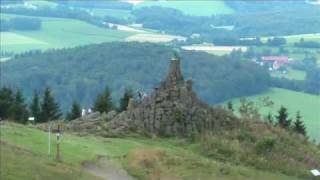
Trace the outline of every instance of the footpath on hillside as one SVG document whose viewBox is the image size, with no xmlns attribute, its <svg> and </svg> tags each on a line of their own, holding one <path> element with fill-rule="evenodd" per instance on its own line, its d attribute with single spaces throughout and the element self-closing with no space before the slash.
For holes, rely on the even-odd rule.
<svg viewBox="0 0 320 180">
<path fill-rule="evenodd" d="M 121 167 L 116 165 L 111 162 L 106 158 L 98 158 L 98 161 L 95 163 L 88 161 L 84 161 L 82 164 L 83 168 L 88 172 L 94 175 L 95 176 L 100 178 L 104 180 L 135 180 L 133 177 L 129 176 L 127 172 Z"/>
</svg>

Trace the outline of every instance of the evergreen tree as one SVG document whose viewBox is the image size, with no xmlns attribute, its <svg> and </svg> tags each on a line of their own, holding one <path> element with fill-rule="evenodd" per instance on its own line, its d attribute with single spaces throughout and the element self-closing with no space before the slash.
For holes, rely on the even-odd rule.
<svg viewBox="0 0 320 180">
<path fill-rule="evenodd" d="M 21 123 L 26 123 L 28 119 L 28 113 L 27 106 L 24 101 L 25 101 L 22 94 L 20 90 L 16 90 L 18 91 L 16 92 L 13 104 L 10 109 L 10 114 L 11 114 L 10 118 L 11 118 L 15 121 Z"/>
<path fill-rule="evenodd" d="M 120 100 L 120 104 L 119 111 L 121 112 L 127 110 L 127 109 L 129 102 L 130 99 L 133 98 L 133 93 L 132 89 L 126 89 L 123 96 Z"/>
<path fill-rule="evenodd" d="M 67 115 L 66 119 L 69 120 L 73 120 L 78 118 L 81 117 L 81 110 L 80 106 L 77 101 L 73 101 L 72 107 L 71 110 Z"/>
<path fill-rule="evenodd" d="M 303 121 L 300 119 L 302 119 L 302 115 L 301 117 L 299 110 L 296 114 L 296 118 L 294 124 L 293 130 L 296 131 L 296 132 L 301 134 L 305 136 L 306 134 L 306 128 Z"/>
<path fill-rule="evenodd" d="M 61 113 L 59 107 L 59 105 L 55 102 L 54 98 L 51 94 L 51 92 L 50 88 L 46 88 L 44 92 L 43 99 L 41 105 L 41 115 L 40 122 L 47 122 L 51 120 L 56 120 L 60 118 L 61 117 Z"/>
<path fill-rule="evenodd" d="M 291 124 L 291 120 L 288 118 L 288 114 L 287 109 L 283 106 L 281 106 L 278 112 L 278 115 L 276 116 L 279 126 L 283 128 L 289 128 Z"/>
<path fill-rule="evenodd" d="M 39 96 L 37 92 L 35 91 L 34 90 L 34 94 L 32 100 L 32 101 L 29 107 L 30 115 L 35 118 L 35 120 L 36 122 L 40 120 L 40 115 L 41 111 L 40 106 Z"/>
<path fill-rule="evenodd" d="M 107 87 L 106 87 L 103 94 L 98 95 L 94 103 L 94 105 L 93 110 L 96 111 L 100 112 L 100 113 L 104 112 L 108 112 L 112 110 L 114 107 L 112 101 L 110 89 Z"/>
<path fill-rule="evenodd" d="M 14 96 L 12 90 L 9 88 L 4 87 L 0 89 L 0 118 L 3 119 L 9 118 L 10 114 L 10 110 L 13 104 L 14 100 Z"/>
<path fill-rule="evenodd" d="M 227 104 L 227 109 L 232 112 L 234 111 L 232 101 L 229 101 Z"/>
</svg>

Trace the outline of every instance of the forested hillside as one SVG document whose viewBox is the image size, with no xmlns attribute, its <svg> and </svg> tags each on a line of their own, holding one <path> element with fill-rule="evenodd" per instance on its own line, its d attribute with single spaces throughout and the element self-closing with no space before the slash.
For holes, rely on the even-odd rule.
<svg viewBox="0 0 320 180">
<path fill-rule="evenodd" d="M 63 107 L 70 105 L 73 99 L 79 100 L 82 105 L 90 105 L 96 96 L 106 86 L 110 86 L 115 102 L 119 98 L 125 88 L 129 87 L 135 91 L 139 90 L 150 92 L 164 77 L 169 65 L 169 61 L 172 55 L 172 48 L 165 46 L 148 43 L 103 43 L 105 44 L 90 45 L 71 49 L 53 50 L 43 53 L 27 54 L 21 55 L 10 61 L 3 63 L 3 85 L 22 89 L 24 94 L 30 99 L 34 90 L 41 91 L 46 87 L 51 87 L 55 95 Z M 268 88 L 269 80 L 269 73 L 264 69 L 251 62 L 234 60 L 229 57 L 219 57 L 199 52 L 181 51 L 181 55 L 183 68 L 183 72 L 186 78 L 194 80 L 196 90 L 200 97 L 210 103 L 214 103 L 221 102 L 227 99 L 240 96 L 250 95 L 264 91 Z"/>
</svg>

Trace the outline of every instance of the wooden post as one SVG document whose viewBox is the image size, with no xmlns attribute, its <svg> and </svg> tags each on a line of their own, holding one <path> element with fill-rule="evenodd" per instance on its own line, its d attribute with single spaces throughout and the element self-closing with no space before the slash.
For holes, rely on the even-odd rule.
<svg viewBox="0 0 320 180">
<path fill-rule="evenodd" d="M 61 161 L 60 154 L 60 136 L 61 134 L 60 129 L 60 125 L 58 125 L 57 136 L 57 145 L 56 149 L 57 147 L 56 152 L 56 159 L 57 161 Z"/>
</svg>

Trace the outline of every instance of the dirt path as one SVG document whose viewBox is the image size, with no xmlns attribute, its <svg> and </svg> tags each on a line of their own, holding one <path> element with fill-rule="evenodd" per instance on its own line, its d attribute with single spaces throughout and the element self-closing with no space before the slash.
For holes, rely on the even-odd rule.
<svg viewBox="0 0 320 180">
<path fill-rule="evenodd" d="M 129 176 L 127 172 L 122 168 L 111 163 L 108 159 L 104 158 L 100 158 L 97 163 L 93 163 L 89 161 L 86 161 L 82 163 L 83 166 L 85 170 L 94 175 L 104 180 L 135 180 L 133 177 Z"/>
</svg>

